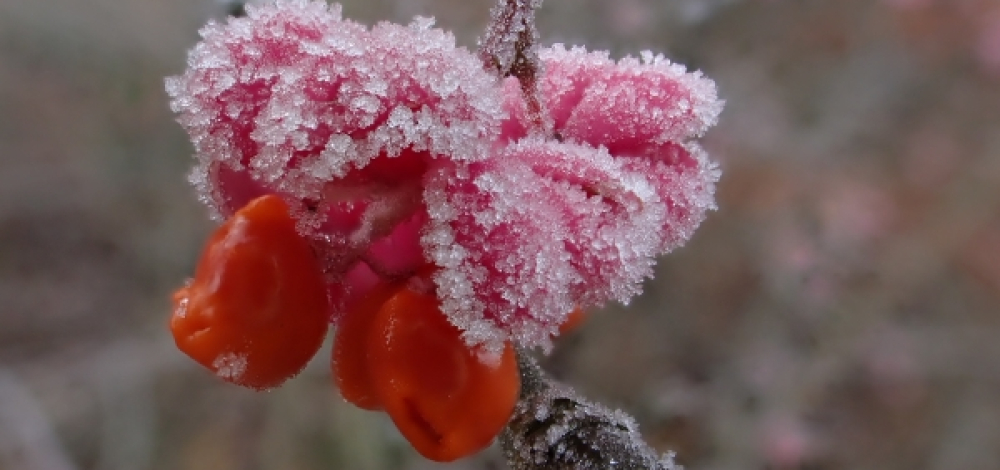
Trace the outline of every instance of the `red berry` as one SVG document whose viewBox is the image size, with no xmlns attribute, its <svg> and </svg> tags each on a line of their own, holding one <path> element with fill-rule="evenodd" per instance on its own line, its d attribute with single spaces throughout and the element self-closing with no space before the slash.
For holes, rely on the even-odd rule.
<svg viewBox="0 0 1000 470">
<path fill-rule="evenodd" d="M 343 398 L 362 409 L 371 410 L 382 410 L 382 404 L 373 387 L 368 361 L 369 334 L 382 306 L 395 291 L 399 285 L 383 283 L 374 288 L 348 308 L 338 321 L 332 353 L 332 365 L 333 376 Z"/>
</svg>

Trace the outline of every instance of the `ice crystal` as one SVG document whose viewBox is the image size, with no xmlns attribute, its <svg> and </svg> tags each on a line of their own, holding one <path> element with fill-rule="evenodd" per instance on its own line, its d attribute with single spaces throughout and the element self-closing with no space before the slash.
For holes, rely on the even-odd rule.
<svg viewBox="0 0 1000 470">
<path fill-rule="evenodd" d="M 213 361 L 212 366 L 217 376 L 224 379 L 232 381 L 239 381 L 245 372 L 247 367 L 248 362 L 247 357 L 231 353 L 226 353 L 219 356 Z"/>
<path fill-rule="evenodd" d="M 281 195 L 292 208 L 301 234 L 311 241 L 324 263 L 334 315 L 381 280 L 405 278 L 430 263 L 435 266 L 433 278 L 443 312 L 488 359 L 510 339 L 524 346 L 547 346 L 570 311 L 615 300 L 627 303 L 651 272 L 656 257 L 684 243 L 714 205 L 713 191 L 719 173 L 696 141 L 716 120 L 721 107 L 712 81 L 654 54 L 614 61 L 606 54 L 561 46 L 537 49 L 531 16 L 535 2 L 513 1 L 494 11 L 494 29 L 485 36 L 479 57 L 455 45 L 453 36 L 433 27 L 433 20 L 419 17 L 407 27 L 382 22 L 371 29 L 340 17 L 340 7 L 310 0 L 280 0 L 272 6 L 247 6 L 247 16 L 203 28 L 202 40 L 190 53 L 186 73 L 166 80 L 172 107 L 194 143 L 197 162 L 190 178 L 216 217 L 226 218 L 254 197 L 269 193 Z"/>
</svg>

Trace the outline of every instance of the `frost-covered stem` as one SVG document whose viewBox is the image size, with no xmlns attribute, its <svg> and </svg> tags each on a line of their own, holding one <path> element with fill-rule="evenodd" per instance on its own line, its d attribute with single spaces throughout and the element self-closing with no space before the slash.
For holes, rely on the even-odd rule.
<svg viewBox="0 0 1000 470">
<path fill-rule="evenodd" d="M 518 79 L 527 104 L 527 116 L 534 131 L 547 134 L 548 128 L 538 89 L 538 80 L 541 74 L 541 67 L 537 52 L 538 33 L 535 24 L 535 11 L 542 5 L 542 0 L 498 0 L 491 12 L 491 18 L 484 35 L 479 42 L 479 55 L 486 69 L 496 73 L 501 77 L 513 76 Z"/>
<path fill-rule="evenodd" d="M 673 463 L 673 452 L 659 456 L 640 436 L 634 419 L 624 413 L 587 400 L 565 385 L 553 381 L 524 350 L 517 353 L 522 383 L 521 395 L 511 420 L 500 436 L 501 447 L 511 470 L 533 470 L 542 469 L 571 470 L 614 468 L 624 470 L 678 470 L 683 468 Z"/>
</svg>

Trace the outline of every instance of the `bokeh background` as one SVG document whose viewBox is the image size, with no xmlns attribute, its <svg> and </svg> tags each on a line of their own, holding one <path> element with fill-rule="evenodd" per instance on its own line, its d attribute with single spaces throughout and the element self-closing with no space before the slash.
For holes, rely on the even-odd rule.
<svg viewBox="0 0 1000 470">
<path fill-rule="evenodd" d="M 644 294 L 627 307 L 610 306 L 563 340 L 546 362 L 549 370 L 590 397 L 633 413 L 652 446 L 678 451 L 678 461 L 692 469 L 934 469 L 993 470 L 1000 468 L 1000 0 L 546 0 L 538 20 L 545 42 L 580 43 L 621 55 L 654 49 L 715 77 L 729 105 L 705 143 L 724 170 L 715 211 L 687 246 L 662 259 Z M 271 393 L 253 393 L 219 382 L 174 349 L 166 328 L 170 293 L 189 273 L 211 224 L 185 181 L 192 148 L 167 109 L 162 77 L 180 72 L 201 23 L 224 16 L 225 4 L 211 0 L 0 0 L 0 470 L 504 469 L 496 449 L 448 466 L 417 458 L 384 415 L 359 411 L 341 401 L 329 379 L 326 348 L 301 376 Z M 487 18 L 491 0 L 350 0 L 344 14 L 367 23 L 432 15 L 470 49 Z"/>
</svg>

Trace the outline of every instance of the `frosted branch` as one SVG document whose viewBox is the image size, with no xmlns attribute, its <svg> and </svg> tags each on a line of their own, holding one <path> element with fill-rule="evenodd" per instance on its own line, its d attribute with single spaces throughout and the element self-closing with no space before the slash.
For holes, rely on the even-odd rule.
<svg viewBox="0 0 1000 470">
<path fill-rule="evenodd" d="M 518 359 L 522 383 L 521 395 L 510 422 L 499 437 L 506 460 L 512 470 L 560 469 L 573 470 L 614 468 L 624 470 L 682 470 L 681 466 L 674 464 L 672 451 L 660 456 L 639 435 L 637 425 L 632 417 L 619 410 L 613 410 L 585 399 L 569 387 L 553 381 L 524 350 L 519 350 Z"/>
<path fill-rule="evenodd" d="M 539 95 L 538 84 L 542 71 L 537 49 L 538 33 L 535 23 L 535 10 L 541 7 L 542 0 L 499 0 L 491 11 L 491 18 L 484 35 L 479 42 L 479 56 L 487 70 L 495 72 L 501 77 L 515 77 L 519 81 L 527 106 L 527 116 L 535 131 L 548 131 L 550 126 L 546 125 L 545 115 Z"/>
</svg>

